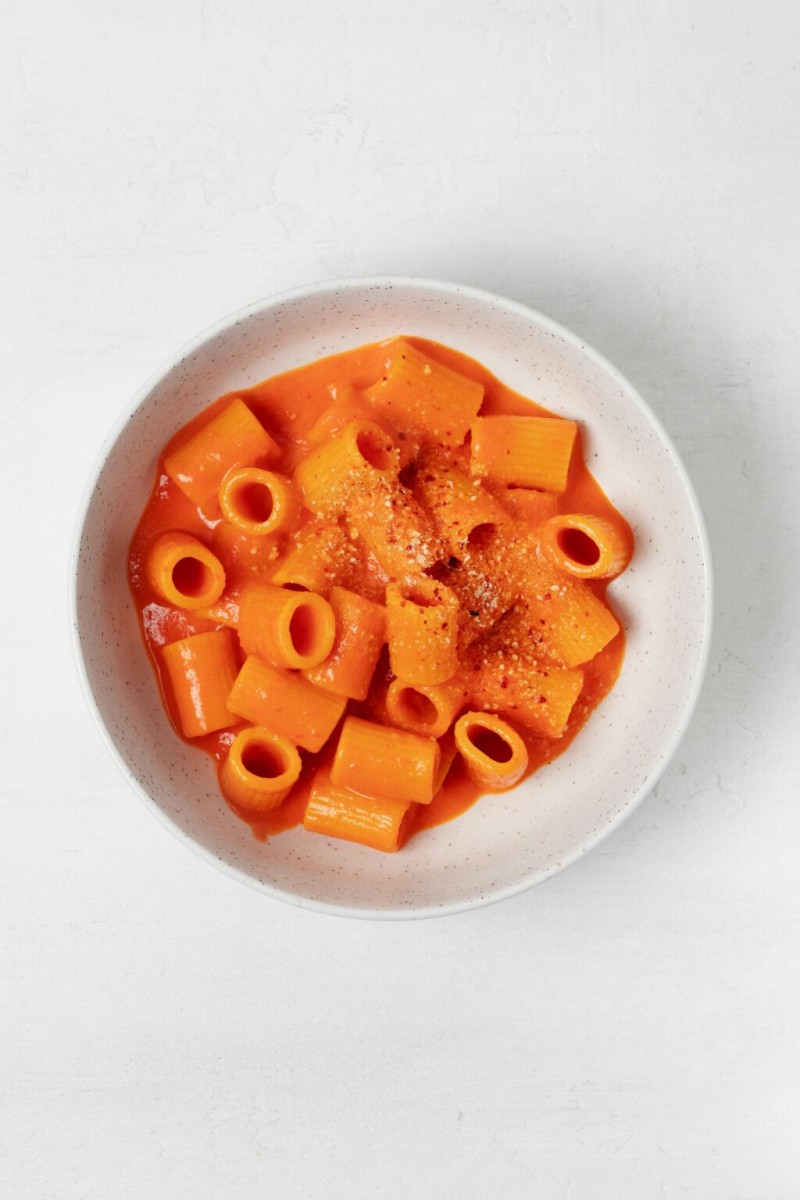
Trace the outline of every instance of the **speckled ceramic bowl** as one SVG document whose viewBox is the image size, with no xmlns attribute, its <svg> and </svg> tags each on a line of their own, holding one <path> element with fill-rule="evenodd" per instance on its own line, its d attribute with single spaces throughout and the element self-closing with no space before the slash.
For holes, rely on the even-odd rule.
<svg viewBox="0 0 800 1200">
<path fill-rule="evenodd" d="M 710 633 L 710 565 L 703 524 L 693 492 L 677 454 L 643 401 L 614 368 L 562 327 L 519 304 L 468 288 L 419 280 L 369 279 L 317 284 L 266 300 L 225 320 L 180 351 L 141 391 L 104 447 L 83 515 L 74 555 L 74 626 L 79 662 L 89 699 L 109 748 L 128 779 L 154 813 L 189 846 L 242 881 L 274 897 L 324 911 L 366 917 L 404 917 L 456 912 L 513 894 L 548 877 L 591 848 L 626 816 L 658 779 L 687 725 L 700 687 Z M 317 358 L 400 332 L 431 338 L 469 353 L 509 385 L 555 411 L 584 422 L 587 460 L 605 490 L 630 520 L 638 537 L 635 561 L 610 592 L 627 629 L 627 653 L 619 683 L 565 754 L 511 793 L 485 798 L 459 819 L 418 836 L 397 855 L 386 855 L 294 829 L 261 845 L 221 801 L 210 761 L 177 739 L 166 721 L 142 645 L 126 583 L 126 546 L 151 487 L 158 447 L 215 396 Z"/>
</svg>

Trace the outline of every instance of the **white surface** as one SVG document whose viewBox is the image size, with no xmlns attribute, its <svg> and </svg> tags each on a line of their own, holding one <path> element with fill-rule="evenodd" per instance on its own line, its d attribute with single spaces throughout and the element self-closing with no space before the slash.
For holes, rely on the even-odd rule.
<svg viewBox="0 0 800 1200">
<path fill-rule="evenodd" d="M 6 10 L 0 53 L 3 267 L 2 487 L 6 513 L 0 950 L 0 1194 L 18 1197 L 428 1198 L 551 1197 L 567 1200 L 795 1200 L 800 1182 L 798 691 L 800 255 L 797 215 L 800 16 L 794 3 L 436 3 L 127 3 L 31 3 Z M 186 852 L 139 805 L 104 750 L 81 697 L 67 636 L 65 573 L 74 513 L 89 463 L 129 396 L 172 349 L 222 314 L 257 297 L 322 276 L 386 272 L 461 279 L 530 303 L 586 337 L 638 385 L 683 451 L 705 509 L 715 556 L 718 616 L 710 673 L 696 720 L 657 792 L 599 849 L 539 889 L 474 914 L 405 925 L 372 925 L 295 911 L 236 885 Z"/>
</svg>

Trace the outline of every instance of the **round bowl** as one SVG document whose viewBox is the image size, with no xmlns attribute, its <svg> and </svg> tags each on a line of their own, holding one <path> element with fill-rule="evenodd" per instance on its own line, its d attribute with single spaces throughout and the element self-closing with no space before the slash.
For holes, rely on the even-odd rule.
<svg viewBox="0 0 800 1200">
<path fill-rule="evenodd" d="M 406 917 L 453 913 L 509 896 L 543 880 L 581 856 L 614 828 L 654 786 L 683 734 L 698 696 L 709 644 L 711 603 L 710 559 L 699 506 L 678 455 L 646 404 L 618 371 L 566 329 L 518 303 L 470 288 L 416 279 L 350 279 L 313 285 L 262 301 L 224 320 L 178 352 L 137 395 L 103 448 L 86 499 L 73 554 L 73 625 L 80 670 L 93 712 L 112 755 L 148 807 L 187 845 L 238 879 L 276 898 L 323 911 L 363 917 Z M 611 588 L 610 597 L 626 628 L 627 650 L 619 682 L 565 754 L 508 794 L 485 797 L 463 816 L 415 837 L 399 854 L 387 855 L 296 829 L 261 844 L 221 801 L 211 761 L 176 738 L 166 718 L 140 636 L 126 580 L 126 548 L 152 485 L 158 451 L 181 425 L 218 396 L 314 359 L 403 332 L 445 343 L 474 357 L 512 388 L 583 424 L 585 457 L 600 484 L 634 527 L 638 546 L 630 568 Z"/>
</svg>

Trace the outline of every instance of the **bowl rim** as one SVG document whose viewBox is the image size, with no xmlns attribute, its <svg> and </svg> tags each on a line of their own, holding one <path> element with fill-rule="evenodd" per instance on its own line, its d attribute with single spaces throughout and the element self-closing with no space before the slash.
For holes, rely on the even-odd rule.
<svg viewBox="0 0 800 1200">
<path fill-rule="evenodd" d="M 128 784 L 157 819 L 198 856 L 232 878 L 262 894 L 299 908 L 328 915 L 370 920 L 408 920 L 453 915 L 494 904 L 528 890 L 560 873 L 602 842 L 628 818 L 661 779 L 682 740 L 694 715 L 705 679 L 712 641 L 714 582 L 711 549 L 702 508 L 685 465 L 668 432 L 634 385 L 604 356 L 577 334 L 529 305 L 475 286 L 417 276 L 382 275 L 329 278 L 277 292 L 239 308 L 208 326 L 172 353 L 143 383 L 112 425 L 96 455 L 78 505 L 73 531 L 68 569 L 70 630 L 75 662 L 85 698 L 101 738 Z M 327 292 L 335 293 L 366 288 L 378 288 L 444 292 L 451 296 L 462 296 L 503 310 L 534 323 L 585 356 L 619 385 L 668 450 L 696 524 L 702 560 L 705 603 L 700 647 L 691 684 L 667 746 L 632 796 L 607 824 L 581 841 L 576 848 L 546 869 L 487 894 L 442 905 L 423 904 L 405 908 L 361 908 L 310 899 L 265 882 L 230 864 L 191 837 L 157 804 L 128 768 L 100 711 L 89 680 L 81 645 L 78 617 L 78 573 L 81 543 L 88 510 L 109 454 L 136 411 L 165 376 L 213 337 L 271 308 Z"/>
</svg>

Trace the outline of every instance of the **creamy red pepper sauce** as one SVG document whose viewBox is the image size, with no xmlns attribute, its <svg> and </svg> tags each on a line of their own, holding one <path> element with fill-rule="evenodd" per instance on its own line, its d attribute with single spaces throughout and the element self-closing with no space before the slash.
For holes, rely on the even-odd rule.
<svg viewBox="0 0 800 1200">
<path fill-rule="evenodd" d="M 335 390 L 348 385 L 359 390 L 369 388 L 385 369 L 386 347 L 378 342 L 319 360 L 217 399 L 178 432 L 161 451 L 154 487 L 132 539 L 128 562 L 130 587 L 144 642 L 157 679 L 166 712 L 180 738 L 169 682 L 159 651 L 167 642 L 223 627 L 186 610 L 172 608 L 156 595 L 148 583 L 144 563 L 148 546 L 161 531 L 181 529 L 210 545 L 220 513 L 201 513 L 164 472 L 164 459 L 236 396 L 243 400 L 280 446 L 281 456 L 277 469 L 286 474 L 310 451 L 307 434 L 331 404 Z M 613 687 L 621 669 L 624 652 L 623 631 L 582 668 L 585 682 L 562 737 L 550 739 L 519 728 L 529 752 L 528 776 L 565 752 L 599 703 Z M 403 339 L 448 367 L 482 384 L 486 390 L 479 415 L 552 416 L 552 412 L 511 390 L 474 359 L 443 345 L 410 336 Z M 473 805 L 483 792 L 456 757 L 441 789 L 429 805 L 415 805 L 403 832 L 405 840 L 422 830 L 453 819 Z M 338 727 L 319 755 L 304 755 L 304 769 L 289 798 L 276 810 L 264 815 L 236 814 L 249 823 L 256 837 L 263 839 L 301 824 L 315 766 L 329 758 L 338 738 Z M 565 492 L 557 498 L 559 512 L 584 512 L 606 517 L 630 534 L 628 524 L 606 496 L 584 463 L 579 432 Z M 233 717 L 231 728 L 189 741 L 220 764 L 242 722 Z M 378 720 L 372 697 L 391 676 L 385 649 L 366 702 L 349 701 L 346 712 Z M 266 578 L 278 562 L 268 538 L 261 547 L 249 543 L 247 549 L 256 568 L 261 554 Z M 597 596 L 604 596 L 608 583 L 599 580 L 588 583 Z"/>
</svg>

